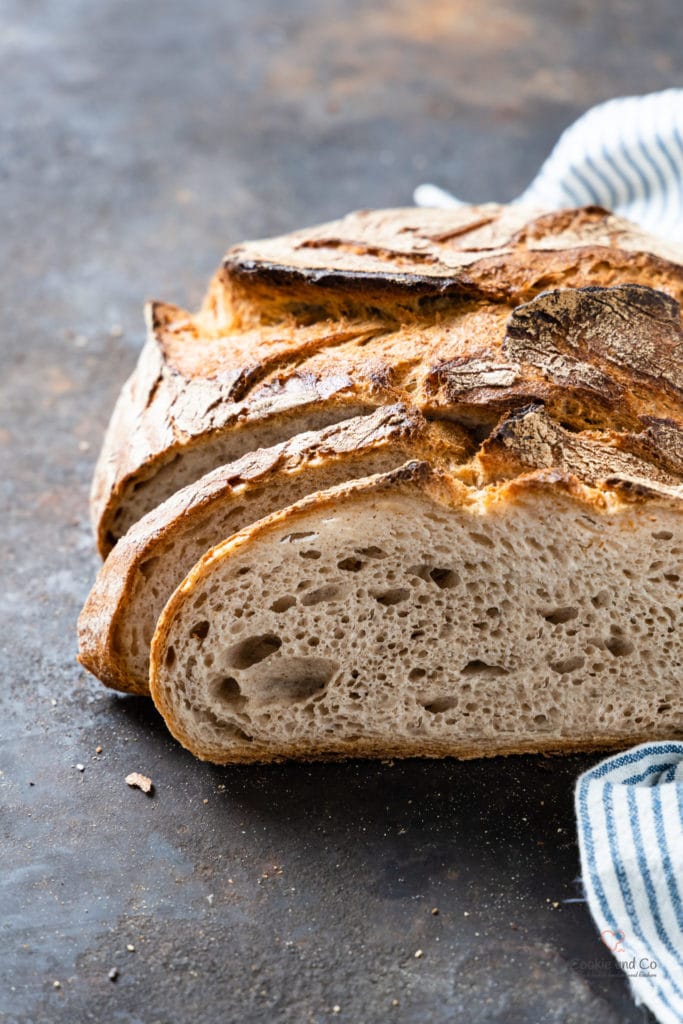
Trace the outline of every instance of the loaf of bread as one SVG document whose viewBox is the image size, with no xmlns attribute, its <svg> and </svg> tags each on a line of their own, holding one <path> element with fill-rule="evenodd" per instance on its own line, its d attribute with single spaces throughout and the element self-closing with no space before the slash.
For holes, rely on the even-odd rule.
<svg viewBox="0 0 683 1024">
<path fill-rule="evenodd" d="M 149 338 L 117 405 L 94 477 L 92 511 L 99 547 L 106 559 L 79 621 L 81 662 L 110 686 L 152 695 L 174 734 L 199 756 L 220 762 L 354 755 L 480 755 L 498 752 L 587 749 L 683 733 L 683 707 L 680 628 L 683 615 L 683 402 L 683 252 L 597 207 L 546 214 L 515 207 L 484 206 L 445 211 L 405 210 L 359 213 L 336 223 L 230 250 L 196 316 L 157 302 L 148 308 Z"/>
</svg>

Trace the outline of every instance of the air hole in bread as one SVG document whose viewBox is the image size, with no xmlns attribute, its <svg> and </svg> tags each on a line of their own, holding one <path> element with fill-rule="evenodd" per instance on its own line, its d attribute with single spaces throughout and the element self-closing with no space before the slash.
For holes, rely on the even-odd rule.
<svg viewBox="0 0 683 1024">
<path fill-rule="evenodd" d="M 585 663 L 585 658 L 580 655 L 576 655 L 550 663 L 550 667 L 556 672 L 560 674 L 566 674 L 574 672 L 583 667 Z"/>
<path fill-rule="evenodd" d="M 388 607 L 396 605 L 406 600 L 410 597 L 410 591 L 405 588 L 395 588 L 386 591 L 380 594 L 373 594 L 378 603 L 384 606 Z"/>
<path fill-rule="evenodd" d="M 175 661 L 176 655 L 175 649 L 172 645 L 168 647 L 165 656 L 165 664 L 167 668 L 172 667 Z"/>
<path fill-rule="evenodd" d="M 605 646 L 614 657 L 626 656 L 632 653 L 634 649 L 634 644 L 623 636 L 619 635 L 613 635 L 605 641 Z"/>
<path fill-rule="evenodd" d="M 668 530 L 661 530 L 663 531 L 654 532 L 652 535 L 654 539 L 659 540 L 671 540 L 673 537 L 673 533 Z"/>
<path fill-rule="evenodd" d="M 605 590 L 601 590 L 596 595 L 591 598 L 592 605 L 597 609 L 607 607 L 610 603 L 610 596 L 609 592 Z"/>
<path fill-rule="evenodd" d="M 140 564 L 139 569 L 140 573 L 145 579 L 149 579 L 159 562 L 159 556 L 155 557 L 151 557 Z"/>
<path fill-rule="evenodd" d="M 370 546 L 365 548 L 357 548 L 356 550 L 358 554 L 369 558 L 379 559 L 383 559 L 387 557 L 387 554 L 384 550 L 377 546 Z"/>
<path fill-rule="evenodd" d="M 291 543 L 314 536 L 316 534 L 312 531 L 306 531 L 304 532 L 295 532 L 287 534 L 280 539 L 280 543 Z"/>
<path fill-rule="evenodd" d="M 236 669 L 245 670 L 261 662 L 276 652 L 282 645 L 282 640 L 273 633 L 249 637 L 232 646 L 226 653 L 227 663 Z"/>
<path fill-rule="evenodd" d="M 208 620 L 203 620 L 196 623 L 191 629 L 189 635 L 192 639 L 204 640 L 209 633 L 210 627 Z"/>
<path fill-rule="evenodd" d="M 578 616 L 578 608 L 574 606 L 566 606 L 557 608 L 550 612 L 543 614 L 543 617 L 550 623 L 554 625 L 562 624 L 574 619 Z"/>
<path fill-rule="evenodd" d="M 347 557 L 338 562 L 337 566 L 340 570 L 352 572 L 358 572 L 363 567 L 363 563 L 360 559 L 352 557 Z"/>
<path fill-rule="evenodd" d="M 343 596 L 342 588 L 334 584 L 330 584 L 318 588 L 306 594 L 301 601 L 302 605 L 307 607 L 320 603 L 338 600 Z"/>
<path fill-rule="evenodd" d="M 457 706 L 458 702 L 457 698 L 443 697 L 428 703 L 422 704 L 425 710 L 432 714 L 439 714 L 451 710 Z"/>
<path fill-rule="evenodd" d="M 489 677 L 506 675 L 509 674 L 507 670 L 501 666 L 489 664 L 479 659 L 473 659 L 466 664 L 461 671 L 461 675 L 470 676 L 480 675 Z"/>
<path fill-rule="evenodd" d="M 277 613 L 283 613 L 296 604 L 296 598 L 290 594 L 276 600 L 269 606 L 271 610 Z"/>
<path fill-rule="evenodd" d="M 227 706 L 238 709 L 242 707 L 246 704 L 246 700 L 241 691 L 239 684 L 235 678 L 231 676 L 226 676 L 218 679 L 214 682 L 211 688 L 214 699 Z"/>
<path fill-rule="evenodd" d="M 245 742 L 253 742 L 253 736 L 249 734 L 243 729 L 235 723 L 221 721 L 219 724 L 221 735 L 235 740 L 239 740 Z"/>
<path fill-rule="evenodd" d="M 299 552 L 300 557 L 306 559 L 318 560 L 321 556 L 321 551 L 314 549 L 307 549 L 309 550 Z"/>
<path fill-rule="evenodd" d="M 306 701 L 323 692 L 332 678 L 339 671 L 339 664 L 330 659 L 303 656 L 286 658 L 249 683 L 249 697 L 259 704 L 264 703 L 290 704 Z"/>
<path fill-rule="evenodd" d="M 441 589 L 451 589 L 457 585 L 459 581 L 459 576 L 452 570 L 438 567 L 430 570 L 429 575 L 433 582 Z"/>
<path fill-rule="evenodd" d="M 495 548 L 495 544 L 489 537 L 482 533 L 478 532 L 470 532 L 469 536 L 476 543 L 487 548 L 491 549 Z"/>
</svg>

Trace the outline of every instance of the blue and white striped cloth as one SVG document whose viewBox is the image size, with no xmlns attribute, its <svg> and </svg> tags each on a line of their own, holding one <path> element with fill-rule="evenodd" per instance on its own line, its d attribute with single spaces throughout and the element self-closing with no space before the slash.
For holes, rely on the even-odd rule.
<svg viewBox="0 0 683 1024">
<path fill-rule="evenodd" d="M 665 742 L 642 745 L 604 761 L 580 777 L 575 793 L 582 874 L 588 903 L 602 939 L 628 977 L 636 1001 L 647 1006 L 663 1024 L 683 1024 L 683 743 Z M 551 210 L 598 203 L 673 241 L 683 241 L 683 88 L 644 96 L 615 99 L 591 109 L 565 131 L 533 182 L 517 200 Z M 420 206 L 445 207 L 461 204 L 453 195 L 432 184 L 417 187 L 414 200 Z"/>
<path fill-rule="evenodd" d="M 629 218 L 647 229 L 675 241 L 683 241 L 683 89 L 670 89 L 645 96 L 614 99 L 590 109 L 564 132 L 532 183 L 516 201 L 551 209 L 598 204 Z M 443 207 L 461 204 L 452 194 L 435 185 L 423 184 L 415 190 L 414 199 L 418 206 Z"/>
<path fill-rule="evenodd" d="M 646 1005 L 663 1024 L 679 1024 L 683 1019 L 683 742 L 662 742 L 640 745 L 627 752 L 610 758 L 580 776 L 575 795 L 583 882 L 588 904 L 602 939 L 628 977 L 636 1001 Z"/>
</svg>

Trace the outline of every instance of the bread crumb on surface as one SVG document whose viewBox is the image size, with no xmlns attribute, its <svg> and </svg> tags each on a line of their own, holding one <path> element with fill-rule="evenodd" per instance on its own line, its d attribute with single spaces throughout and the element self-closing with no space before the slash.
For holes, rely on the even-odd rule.
<svg viewBox="0 0 683 1024">
<path fill-rule="evenodd" d="M 138 772 L 133 772 L 126 776 L 125 781 L 129 787 L 137 788 L 147 794 L 151 794 L 154 788 L 152 780 L 148 777 Z"/>
<path fill-rule="evenodd" d="M 115 967 L 108 972 L 108 977 L 110 981 L 114 982 L 118 979 L 119 975 L 119 970 Z"/>
</svg>

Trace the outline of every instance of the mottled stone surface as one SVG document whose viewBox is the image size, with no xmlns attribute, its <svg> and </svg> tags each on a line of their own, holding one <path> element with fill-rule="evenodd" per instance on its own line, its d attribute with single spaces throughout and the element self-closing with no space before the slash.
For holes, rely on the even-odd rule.
<svg viewBox="0 0 683 1024">
<path fill-rule="evenodd" d="M 582 903 L 563 903 L 579 894 L 570 787 L 577 773 L 596 758 L 218 769 L 195 762 L 172 742 L 147 701 L 114 697 L 75 665 L 75 619 L 97 567 L 87 516 L 87 490 L 94 459 L 113 400 L 142 343 L 142 299 L 153 296 L 193 307 L 228 243 L 335 217 L 354 207 L 409 203 L 413 185 L 428 177 L 472 201 L 509 198 L 524 187 L 561 129 L 588 104 L 612 95 L 651 90 L 683 82 L 683 24 L 675 2 L 495 0 L 480 10 L 464 0 L 361 2 L 129 0 L 5 0 L 0 4 L 2 233 L 0 421 L 0 517 L 3 545 L 0 754 L 0 1019 L 11 1024 L 210 1022 L 501 1022 L 642 1022 L 622 979 L 613 974 Z M 124 783 L 133 770 L 154 780 L 152 798 Z"/>
</svg>

